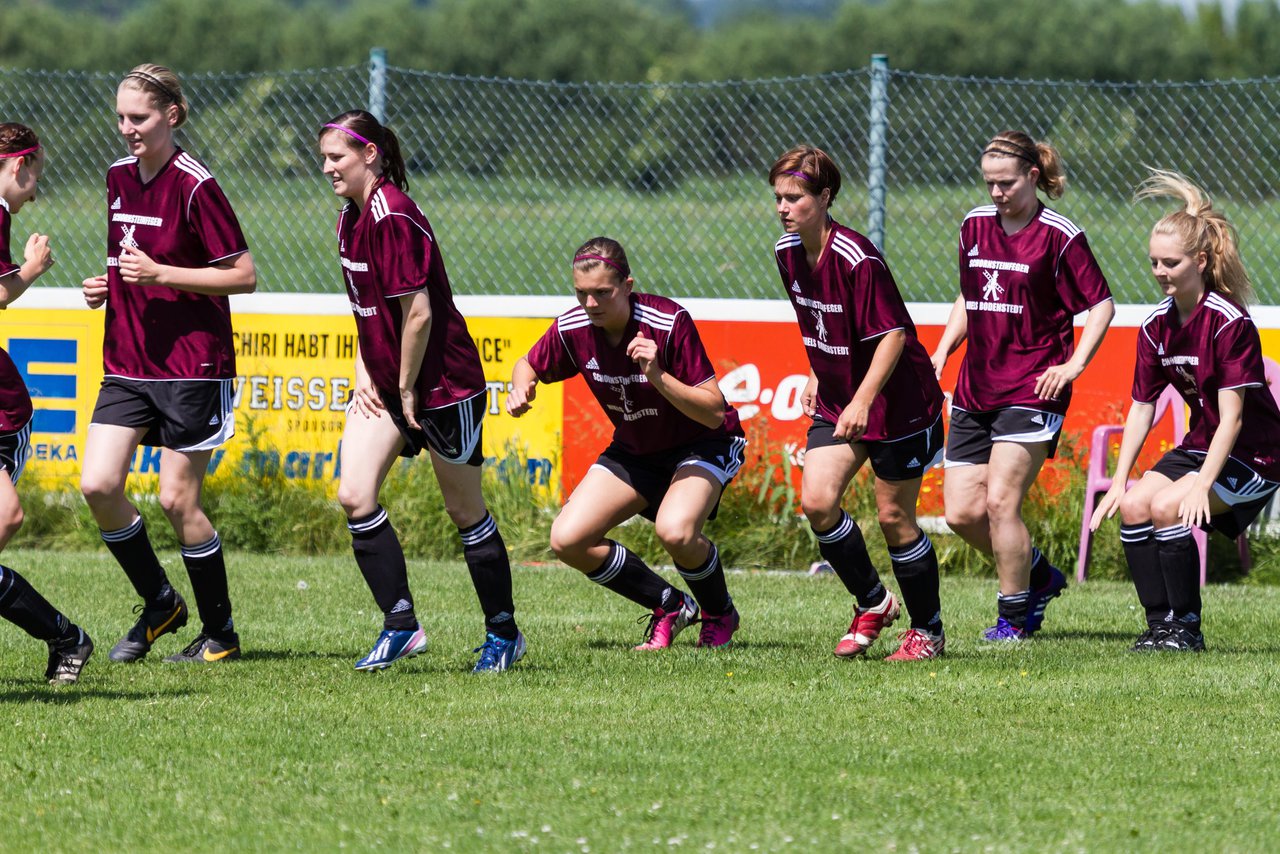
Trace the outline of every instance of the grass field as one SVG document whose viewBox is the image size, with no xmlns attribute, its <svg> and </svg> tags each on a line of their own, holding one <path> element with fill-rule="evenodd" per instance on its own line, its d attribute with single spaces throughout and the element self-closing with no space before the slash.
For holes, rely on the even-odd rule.
<svg viewBox="0 0 1280 854">
<path fill-rule="evenodd" d="M 0 628 L 0 708 L 7 725 L 0 780 L 6 803 L 0 850 L 421 850 L 602 852 L 640 848 L 734 851 L 1265 850 L 1278 838 L 1280 719 L 1275 621 L 1280 588 L 1235 586 L 1206 590 L 1208 654 L 1137 656 L 1124 651 L 1140 627 L 1130 587 L 1106 581 L 1073 588 L 1051 607 L 1043 635 L 1021 648 L 983 650 L 974 639 L 993 616 L 993 580 L 943 580 L 950 653 L 943 660 L 904 666 L 835 660 L 829 651 L 848 620 L 848 597 L 834 579 L 775 573 L 734 573 L 729 582 L 745 621 L 733 650 L 703 653 L 683 634 L 668 654 L 635 655 L 637 609 L 560 567 L 518 567 L 515 592 L 530 652 L 515 670 L 493 678 L 467 674 L 481 626 L 466 571 L 460 563 L 410 564 L 419 607 L 432 645 L 426 654 L 383 674 L 356 674 L 351 666 L 373 641 L 379 623 L 351 559 L 230 556 L 237 620 L 247 654 L 243 662 L 192 670 L 151 660 L 132 666 L 110 664 L 104 653 L 130 623 L 128 584 L 104 552 L 58 554 L 12 551 L 4 557 L 92 632 L 100 646 L 80 685 L 56 690 L 42 685 L 43 647 L 8 624 Z M 195 631 L 159 642 L 154 658 L 177 650 Z M 882 656 L 894 648 L 885 638 L 873 650 Z"/>
<path fill-rule="evenodd" d="M 763 178 L 689 179 L 672 191 L 648 195 L 614 187 L 567 185 L 563 182 L 436 173 L 410 176 L 411 190 L 438 233 L 455 293 L 496 295 L 568 293 L 568 253 L 590 236 L 609 233 L 627 245 L 639 288 L 679 297 L 781 298 L 771 247 L 780 233 L 773 211 L 771 193 Z M 322 177 L 271 180 L 231 174 L 212 164 L 235 207 L 259 269 L 259 289 L 274 292 L 327 292 L 340 288 L 333 234 L 338 202 Z M 899 286 L 908 300 L 950 302 L 957 293 L 956 244 L 959 223 L 968 210 L 987 201 L 977 177 L 971 187 L 891 186 L 887 198 L 885 251 Z M 1083 227 L 1120 303 L 1148 304 L 1158 301 L 1147 269 L 1146 242 L 1151 224 L 1169 207 L 1156 203 L 1131 204 L 1126 198 L 1074 189 L 1053 206 Z M 60 184 L 51 165 L 48 192 L 15 222 L 13 243 L 19 249 L 30 231 L 50 232 L 58 263 L 40 285 L 78 287 L 83 277 L 101 272 L 105 247 L 105 217 L 101 185 Z M 1261 303 L 1280 303 L 1280 285 L 1261 272 L 1280 263 L 1280 248 L 1268 237 L 1280 231 L 1280 203 L 1240 203 L 1218 199 L 1242 233 L 1242 249 Z M 860 230 L 867 228 L 866 191 L 854 178 L 832 211 L 838 220 Z"/>
</svg>

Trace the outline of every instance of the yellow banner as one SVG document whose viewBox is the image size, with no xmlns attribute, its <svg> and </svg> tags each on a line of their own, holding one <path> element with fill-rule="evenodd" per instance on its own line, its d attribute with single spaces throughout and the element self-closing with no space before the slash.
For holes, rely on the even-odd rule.
<svg viewBox="0 0 1280 854">
<path fill-rule="evenodd" d="M 236 313 L 233 317 L 238 375 L 235 382 L 236 437 L 212 456 L 210 475 L 262 472 L 281 473 L 285 478 L 336 484 L 345 406 L 354 381 L 355 329 L 351 316 Z M 0 316 L 7 349 L 27 382 L 36 410 L 28 475 L 49 486 L 62 480 L 77 483 L 85 439 L 102 376 L 103 314 L 85 309 L 12 309 Z M 518 422 L 505 414 L 504 403 L 514 364 L 547 329 L 547 320 L 473 317 L 467 321 L 483 362 L 487 385 L 484 454 L 504 467 L 511 450 L 527 457 L 527 473 L 534 482 L 558 489 L 563 400 L 561 384 L 539 389 L 538 405 Z M 140 448 L 131 465 L 134 474 L 152 476 L 159 470 L 160 449 Z"/>
</svg>

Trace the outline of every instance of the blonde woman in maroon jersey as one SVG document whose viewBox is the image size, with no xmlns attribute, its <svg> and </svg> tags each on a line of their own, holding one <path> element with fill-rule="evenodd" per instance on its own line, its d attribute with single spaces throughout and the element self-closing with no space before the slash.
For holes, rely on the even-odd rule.
<svg viewBox="0 0 1280 854">
<path fill-rule="evenodd" d="M 91 309 L 105 306 L 104 379 L 89 427 L 80 486 L 107 545 L 142 599 L 137 622 L 108 654 L 112 661 L 131 662 L 145 658 L 156 639 L 186 624 L 188 605 L 171 585 L 148 539 L 141 515 L 126 494 L 127 476 L 138 445 L 160 446 L 159 503 L 178 536 L 202 623 L 200 634 L 182 651 L 165 661 L 211 663 L 240 658 L 239 639 L 233 623 L 221 541 L 201 505 L 201 489 L 212 451 L 234 435 L 232 384 L 236 373 L 228 295 L 254 291 L 257 272 L 233 209 L 207 167 L 179 147 L 174 133 L 185 123 L 189 108 L 178 77 L 168 68 L 148 63 L 136 67 L 122 78 L 116 93 L 117 126 L 129 153 L 107 171 L 107 273 L 83 280 L 84 299 Z"/>
<path fill-rule="evenodd" d="M 959 250 L 960 292 L 932 361 L 939 378 L 949 355 L 967 339 L 968 345 L 954 393 L 945 459 L 944 495 L 947 524 L 971 545 L 994 558 L 999 583 L 998 620 L 983 636 L 988 641 L 1016 643 L 1040 629 L 1047 604 L 1066 587 L 1065 577 L 1035 548 L 1021 514 L 1024 499 L 1045 461 L 1054 455 L 1071 394 L 1071 382 L 1078 378 L 1099 347 L 1115 311 L 1109 288 L 1080 227 L 1040 202 L 1037 190 L 1054 200 L 1063 194 L 1066 182 L 1061 158 L 1053 147 L 1020 131 L 1003 131 L 984 147 L 980 168 L 992 203 L 971 210 L 961 225 Z M 1073 317 L 1088 312 L 1078 347 L 1074 346 Z"/>
<path fill-rule="evenodd" d="M 1190 531 L 1195 526 L 1217 530 L 1233 540 L 1247 528 L 1280 485 L 1280 410 L 1266 384 L 1259 333 L 1246 309 L 1252 288 L 1239 254 L 1234 229 L 1201 189 L 1179 173 L 1154 169 L 1138 190 L 1138 198 L 1174 198 L 1181 206 L 1155 223 L 1148 246 L 1152 273 L 1165 298 L 1143 323 L 1138 337 L 1132 404 L 1126 421 L 1113 485 L 1100 501 L 1090 522 L 1093 529 L 1120 510 L 1121 541 L 1148 627 L 1131 647 L 1136 651 L 1199 651 L 1205 648 L 1202 630 L 1198 553 Z M 1153 424 L 1155 402 L 1169 384 L 1179 392 L 1190 411 L 1190 428 L 1180 446 L 1168 452 L 1126 493 L 1127 477 Z"/>
</svg>

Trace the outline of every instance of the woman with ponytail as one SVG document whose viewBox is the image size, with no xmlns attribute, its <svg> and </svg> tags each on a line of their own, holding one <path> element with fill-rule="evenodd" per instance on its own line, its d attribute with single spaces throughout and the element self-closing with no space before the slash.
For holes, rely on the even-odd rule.
<svg viewBox="0 0 1280 854">
<path fill-rule="evenodd" d="M 1047 604 L 1065 589 L 1066 579 L 1033 544 L 1020 510 L 1045 461 L 1054 455 L 1071 395 L 1071 387 L 1097 351 L 1115 312 L 1109 288 L 1080 227 L 1040 202 L 1037 190 L 1054 200 L 1062 196 L 1067 181 L 1057 150 L 1017 130 L 996 134 L 985 146 L 979 165 L 992 203 L 971 210 L 962 223 L 959 246 L 960 291 L 932 361 L 939 379 L 949 355 L 967 339 L 968 344 L 955 389 L 945 456 L 944 498 L 948 525 L 972 546 L 994 559 L 999 585 L 997 623 L 985 632 L 985 641 L 1018 642 L 1040 630 Z M 1078 347 L 1074 346 L 1073 317 L 1088 312 Z"/>
<path fill-rule="evenodd" d="M 112 661 L 131 662 L 144 658 L 157 638 L 180 628 L 188 621 L 188 605 L 171 584 L 153 549 L 140 514 L 126 493 L 127 480 L 138 445 L 160 446 L 159 501 L 177 535 L 203 627 L 188 647 L 165 661 L 209 664 L 239 659 L 242 649 L 234 626 L 221 540 L 201 506 L 202 485 L 213 450 L 234 436 L 233 385 L 236 369 L 229 296 L 256 290 L 256 267 L 231 204 L 206 166 L 179 147 L 174 134 L 187 120 L 189 107 L 179 78 L 168 68 L 146 62 L 124 75 L 116 91 L 116 120 L 128 154 L 107 171 L 107 272 L 83 281 L 84 299 L 92 310 L 105 306 L 104 377 L 88 432 L 80 485 L 104 540 L 141 599 L 138 621 L 108 654 Z"/>
<path fill-rule="evenodd" d="M 358 332 L 355 387 L 341 443 L 339 499 L 347 516 L 356 562 L 384 616 L 383 629 L 369 654 L 355 663 L 358 670 L 378 670 L 423 651 L 428 641 L 415 613 L 403 551 L 379 499 L 380 488 L 397 456 L 412 457 L 427 449 L 451 520 L 458 527 L 465 558 L 484 613 L 485 635 L 473 672 L 503 672 L 525 654 L 525 641 L 515 622 L 510 565 L 505 544 L 481 494 L 482 434 L 486 385 L 477 348 L 454 301 L 439 245 L 426 217 L 410 197 L 403 158 L 396 135 L 365 110 L 344 112 L 323 125 L 318 136 L 323 171 L 337 195 L 345 199 L 337 224 L 339 259 Z"/>
<path fill-rule="evenodd" d="M 1120 510 L 1122 545 L 1148 626 L 1133 645 L 1134 651 L 1203 651 L 1198 553 L 1190 532 L 1193 526 L 1216 530 L 1233 540 L 1247 528 L 1280 485 L 1280 410 L 1266 385 L 1259 333 L 1246 309 L 1252 289 L 1238 250 L 1235 230 L 1200 188 L 1176 172 L 1153 169 L 1136 193 L 1138 198 L 1174 198 L 1181 206 L 1155 223 L 1148 246 L 1152 272 L 1165 298 L 1141 325 L 1130 408 L 1125 425 L 1113 485 L 1101 499 L 1090 522 L 1093 529 Z M 1155 403 L 1167 385 L 1174 385 L 1190 411 L 1189 428 L 1180 446 L 1167 453 L 1129 490 L 1126 481 L 1153 423 Z"/>
</svg>

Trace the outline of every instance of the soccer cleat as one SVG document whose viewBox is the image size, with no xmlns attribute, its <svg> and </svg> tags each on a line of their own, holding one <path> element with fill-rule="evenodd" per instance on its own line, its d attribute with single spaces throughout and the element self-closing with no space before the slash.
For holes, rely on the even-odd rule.
<svg viewBox="0 0 1280 854">
<path fill-rule="evenodd" d="M 983 641 L 994 643 L 1015 643 L 1023 641 L 1029 638 L 1028 633 L 1022 628 L 1016 627 L 1000 616 L 995 625 L 985 630 L 983 636 Z"/>
<path fill-rule="evenodd" d="M 1202 652 L 1206 649 L 1203 634 L 1199 632 L 1193 632 L 1185 625 L 1175 620 L 1167 624 L 1164 632 L 1156 643 L 1156 648 L 1161 651 L 1185 652 L 1187 651 Z"/>
<path fill-rule="evenodd" d="M 1161 642 L 1168 629 L 1167 624 L 1163 623 L 1150 624 L 1129 649 L 1134 652 L 1150 652 L 1159 651 Z"/>
<path fill-rule="evenodd" d="M 864 654 L 879 636 L 881 632 L 895 621 L 899 615 L 900 608 L 896 598 L 891 592 L 886 590 L 884 600 L 877 606 L 867 609 L 855 608 L 855 616 L 847 632 L 839 641 L 834 651 L 835 656 L 845 658 L 854 657 Z"/>
<path fill-rule="evenodd" d="M 419 624 L 415 629 L 395 630 L 382 630 L 373 648 L 365 657 L 356 662 L 355 669 L 364 671 L 385 669 L 397 660 L 418 655 L 426 649 L 427 643 L 424 630 Z"/>
<path fill-rule="evenodd" d="M 164 634 L 175 632 L 186 624 L 188 619 L 188 607 L 180 594 L 174 592 L 174 603 L 168 607 L 156 609 L 149 609 L 142 605 L 135 606 L 134 613 L 140 614 L 139 619 L 124 637 L 109 652 L 109 659 L 118 662 L 132 662 L 140 660 L 146 656 L 155 640 Z"/>
<path fill-rule="evenodd" d="M 1043 587 L 1030 590 L 1027 602 L 1028 610 L 1024 630 L 1028 636 L 1040 630 L 1043 623 L 1045 611 L 1050 601 L 1060 596 L 1067 586 L 1067 581 L 1063 573 L 1057 568 L 1050 565 L 1050 581 Z"/>
<path fill-rule="evenodd" d="M 53 642 L 49 643 L 49 653 L 45 677 L 49 684 L 57 686 L 73 684 L 77 682 L 83 669 L 94 649 L 94 645 L 90 637 L 81 629 L 76 626 L 77 636 L 71 643 L 60 644 Z"/>
<path fill-rule="evenodd" d="M 201 632 L 182 652 L 167 657 L 163 660 L 172 663 L 212 663 L 240 659 L 241 653 L 238 637 L 234 632 L 229 637 L 217 638 Z"/>
<path fill-rule="evenodd" d="M 937 658 L 944 654 L 945 644 L 945 636 L 941 633 L 935 635 L 922 629 L 911 628 L 899 635 L 901 642 L 898 650 L 885 658 L 886 661 L 913 661 Z"/>
<path fill-rule="evenodd" d="M 711 648 L 728 647 L 731 643 L 732 637 L 739 627 L 740 623 L 740 616 L 736 608 L 731 605 L 729 613 L 718 616 L 702 614 L 699 636 L 696 646 Z"/>
<path fill-rule="evenodd" d="M 644 619 L 648 620 L 644 642 L 634 647 L 635 651 L 648 651 L 668 648 L 678 634 L 691 624 L 699 620 L 699 610 L 695 601 L 687 594 L 682 594 L 682 602 L 679 608 L 668 613 L 659 608 L 655 609 L 652 615 Z"/>
<path fill-rule="evenodd" d="M 472 674 L 505 671 L 524 656 L 526 649 L 525 637 L 519 632 L 514 640 L 503 639 L 492 633 L 487 633 L 484 644 L 472 652 L 480 652 L 480 657 L 472 670 Z"/>
</svg>

